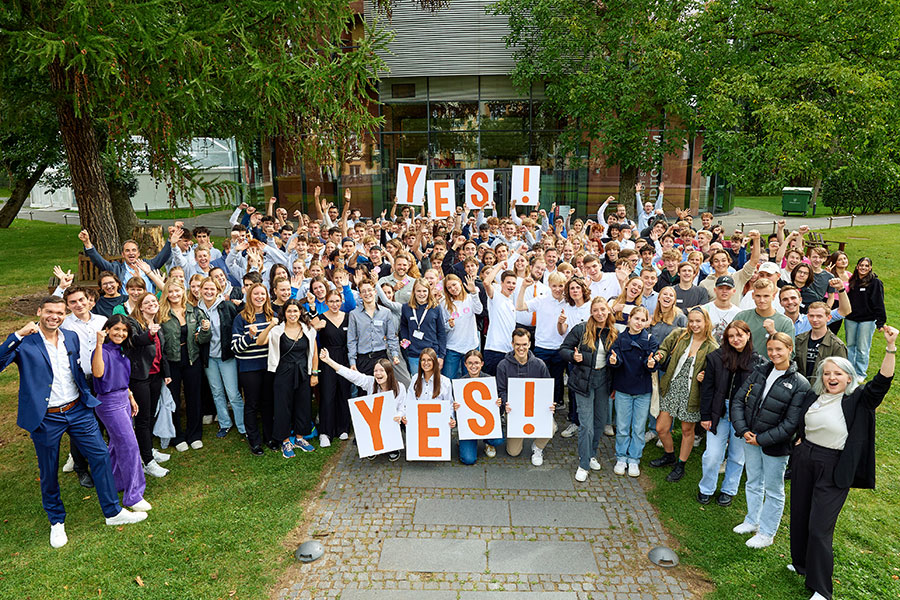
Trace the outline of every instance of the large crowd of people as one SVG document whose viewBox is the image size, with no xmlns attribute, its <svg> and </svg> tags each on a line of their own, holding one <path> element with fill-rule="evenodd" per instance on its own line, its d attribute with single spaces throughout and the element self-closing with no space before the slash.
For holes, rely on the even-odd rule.
<svg viewBox="0 0 900 600">
<path fill-rule="evenodd" d="M 686 211 L 669 220 L 655 203 L 641 203 L 639 185 L 636 223 L 611 196 L 591 221 L 529 208 L 521 212 L 510 202 L 508 218 L 459 208 L 451 218 L 435 219 L 394 203 L 390 214 L 362 217 L 347 190 L 341 211 L 316 193 L 312 216 L 276 208 L 274 198 L 260 211 L 243 204 L 233 212 L 231 236 L 217 249 L 206 227 L 170 226 L 168 240 L 156 256 L 145 260 L 134 240 L 123 243 L 121 260 L 107 260 L 96 251 L 86 230 L 79 234 L 85 253 L 100 271 L 96 288 L 75 282 L 70 270 L 55 268 L 59 289 L 41 302 L 37 318 L 9 336 L 0 348 L 0 369 L 15 361 L 20 371 L 18 424 L 32 435 L 40 467 L 43 504 L 51 524 L 51 546 L 67 543 L 58 480 L 60 437 L 69 433 L 72 453 L 62 471 L 76 471 L 83 486 L 95 486 L 107 524 L 138 522 L 149 511 L 146 477 L 165 478 L 172 452 L 202 451 L 205 425 L 217 424 L 215 438 L 240 434 L 252 454 L 278 453 L 287 460 L 352 437 L 349 398 L 392 391 L 397 421 L 405 422 L 407 406 L 427 400 L 459 406 L 450 381 L 470 377 L 495 377 L 501 414 L 509 413 L 510 378 L 551 378 L 564 439 L 577 436 L 577 483 L 604 468 L 598 451 L 603 435 L 614 438 L 614 475 L 638 477 L 643 465 L 668 469 L 667 482 L 683 479 L 695 449 L 704 444 L 697 502 L 730 506 L 745 473 L 747 513 L 735 529 L 753 549 L 773 544 L 785 503 L 785 473 L 791 473 L 791 565 L 818 599 L 832 597 L 832 533 L 849 487 L 874 487 L 874 411 L 887 393 L 894 370 L 897 330 L 885 324 L 884 289 L 868 256 L 856 260 L 805 241 L 806 228 L 764 236 L 757 231 L 727 233 L 705 213 L 697 230 Z M 483 454 L 519 456 L 526 440 L 506 437 L 484 441 Z M 866 383 L 874 330 L 882 331 L 888 347 L 878 372 Z M 461 440 L 458 460 L 469 465 L 478 461 L 479 440 Z M 551 437 L 531 440 L 531 463 L 540 466 Z M 644 461 L 645 446 L 654 442 L 664 450 L 657 459 Z"/>
</svg>

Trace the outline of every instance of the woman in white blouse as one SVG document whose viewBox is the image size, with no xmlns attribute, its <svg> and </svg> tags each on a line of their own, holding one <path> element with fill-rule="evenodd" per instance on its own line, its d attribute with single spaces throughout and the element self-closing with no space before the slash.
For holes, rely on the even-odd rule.
<svg viewBox="0 0 900 600">
<path fill-rule="evenodd" d="M 452 384 L 450 379 L 441 375 L 438 365 L 437 353 L 431 348 L 426 348 L 420 353 L 418 371 L 414 376 L 401 407 L 399 415 L 394 419 L 406 425 L 407 421 L 406 416 L 410 405 L 414 408 L 417 403 L 434 401 L 445 402 L 452 406 L 453 401 Z M 450 422 L 451 429 L 456 426 L 455 420 L 451 417 Z"/>
<path fill-rule="evenodd" d="M 444 278 L 444 294 L 440 306 L 447 332 L 447 348 L 442 373 L 446 377 L 452 379 L 460 377 L 462 370 L 462 357 L 468 351 L 479 346 L 480 340 L 475 316 L 481 314 L 483 309 L 474 277 L 467 275 L 465 285 L 457 275 L 450 274 Z"/>
<path fill-rule="evenodd" d="M 823 360 L 816 372 L 811 391 L 807 392 L 799 433 L 801 439 L 793 453 L 790 526 L 791 562 L 787 569 L 806 577 L 806 587 L 814 592 L 810 600 L 830 600 L 832 596 L 833 552 L 833 537 L 836 521 L 851 488 L 873 489 L 875 484 L 875 411 L 889 391 L 895 368 L 897 329 L 886 325 L 883 329 L 886 344 L 886 353 L 879 371 L 870 382 L 858 387 L 854 368 L 848 360 L 840 357 L 830 357 Z"/>
</svg>

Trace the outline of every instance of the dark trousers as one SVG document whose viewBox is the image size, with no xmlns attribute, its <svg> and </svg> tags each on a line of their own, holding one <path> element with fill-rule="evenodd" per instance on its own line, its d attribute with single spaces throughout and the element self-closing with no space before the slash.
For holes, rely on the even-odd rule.
<svg viewBox="0 0 900 600">
<path fill-rule="evenodd" d="M 168 386 L 175 403 L 175 409 L 173 417 L 175 436 L 172 441 L 173 446 L 185 441 L 189 443 L 200 440 L 202 436 L 202 422 L 203 410 L 202 387 L 203 372 L 201 363 L 198 359 L 192 366 L 186 362 L 169 362 L 170 368 L 171 381 Z M 184 394 L 184 414 L 186 418 L 186 427 L 182 427 L 181 393 L 183 388 Z"/>
<path fill-rule="evenodd" d="M 152 431 L 163 381 L 162 373 L 157 373 L 146 379 L 140 380 L 130 379 L 129 387 L 133 394 L 138 407 L 138 412 L 134 419 L 134 427 L 142 462 L 146 464 L 153 460 L 152 451 Z"/>
<path fill-rule="evenodd" d="M 271 438 L 280 443 L 289 437 L 292 433 L 298 437 L 310 434 L 312 430 L 312 390 L 309 379 L 301 380 L 299 385 L 295 385 L 295 376 L 293 372 L 288 374 L 275 374 L 273 384 L 273 421 Z"/>
<path fill-rule="evenodd" d="M 42 504 L 51 524 L 64 523 L 66 514 L 61 498 L 58 479 L 59 467 L 59 448 L 62 435 L 66 432 L 75 442 L 88 461 L 103 514 L 107 517 L 113 517 L 121 511 L 110 465 L 108 450 L 100 432 L 99 426 L 92 410 L 79 401 L 74 407 L 64 413 L 47 413 L 39 426 L 31 434 L 39 465 Z"/>
<path fill-rule="evenodd" d="M 794 449 L 791 491 L 790 540 L 792 563 L 799 574 L 806 575 L 806 587 L 830 600 L 833 590 L 833 536 L 836 522 L 850 489 L 836 487 L 832 476 L 841 451 L 824 448 L 805 441 Z"/>
<path fill-rule="evenodd" d="M 563 395 L 564 391 L 564 376 L 567 363 L 559 354 L 558 350 L 547 349 L 535 347 L 534 352 L 535 356 L 543 361 L 547 366 L 551 376 L 554 380 L 554 402 L 558 407 L 564 403 Z"/>
<path fill-rule="evenodd" d="M 375 365 L 379 359 L 387 358 L 387 353 L 385 349 L 367 354 L 358 353 L 356 360 L 356 366 L 358 371 L 364 374 L 372 376 Z"/>
<path fill-rule="evenodd" d="M 507 353 L 490 350 L 485 350 L 483 354 L 484 356 L 484 362 L 483 371 L 492 376 L 496 376 L 497 365 L 503 360 Z"/>
<path fill-rule="evenodd" d="M 252 448 L 272 440 L 273 406 L 273 374 L 265 370 L 239 372 L 238 376 L 244 399 L 244 420 L 248 442 Z"/>
<path fill-rule="evenodd" d="M 74 464 L 74 471 L 79 474 L 89 472 L 89 467 L 87 459 L 78 448 L 76 441 L 70 436 L 70 452 L 72 456 Z"/>
<path fill-rule="evenodd" d="M 581 425 L 578 412 L 576 395 L 570 388 L 568 396 L 568 402 L 569 402 L 567 418 L 569 422 L 574 424 L 580 427 Z M 567 363 L 566 367 L 569 371 L 569 375 L 571 378 L 571 365 Z"/>
<path fill-rule="evenodd" d="M 210 385 L 204 370 L 204 375 L 201 379 L 202 412 L 203 416 L 215 416 L 217 413 Z"/>
</svg>

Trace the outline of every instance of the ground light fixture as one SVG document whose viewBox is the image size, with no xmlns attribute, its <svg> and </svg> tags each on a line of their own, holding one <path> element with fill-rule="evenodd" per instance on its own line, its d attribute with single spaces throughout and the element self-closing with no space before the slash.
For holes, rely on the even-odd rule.
<svg viewBox="0 0 900 600">
<path fill-rule="evenodd" d="M 677 554 L 672 550 L 663 546 L 656 546 L 648 554 L 648 559 L 654 564 L 666 568 L 671 568 L 676 566 L 680 563 Z"/>
<path fill-rule="evenodd" d="M 301 562 L 307 563 L 315 561 L 323 556 L 325 551 L 323 546 L 319 541 L 311 540 L 303 543 L 298 547 L 294 554 L 296 559 Z"/>
</svg>

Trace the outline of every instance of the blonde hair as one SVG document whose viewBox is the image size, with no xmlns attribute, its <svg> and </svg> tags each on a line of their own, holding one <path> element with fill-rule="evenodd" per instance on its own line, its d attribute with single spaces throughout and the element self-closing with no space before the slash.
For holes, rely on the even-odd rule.
<svg viewBox="0 0 900 600">
<path fill-rule="evenodd" d="M 250 324 L 255 323 L 256 315 L 251 299 L 253 291 L 258 287 L 262 287 L 262 289 L 266 291 L 266 299 L 263 305 L 263 309 L 262 311 L 267 321 L 272 319 L 274 315 L 270 304 L 268 291 L 263 283 L 254 283 L 246 290 L 246 300 L 244 309 L 240 313 L 246 322 Z M 315 305 L 311 308 L 315 309 Z"/>
<path fill-rule="evenodd" d="M 614 342 L 618 335 L 618 331 L 615 327 L 615 318 L 611 310 L 607 314 L 606 322 L 598 326 L 591 315 L 585 323 L 585 329 L 582 342 L 592 350 L 596 350 L 596 343 L 600 332 L 604 328 L 608 330 L 606 341 L 606 346 L 609 347 Z M 599 296 L 592 299 L 590 306 L 592 311 L 594 305 L 603 302 L 609 307 L 608 303 L 603 297 Z"/>
<path fill-rule="evenodd" d="M 689 309 L 688 314 L 688 320 L 690 319 L 690 315 L 698 312 L 702 315 L 704 322 L 704 327 L 701 333 L 705 341 L 710 341 L 717 345 L 718 345 L 712 333 L 713 328 L 710 317 L 707 311 L 700 306 Z M 679 342 L 684 339 L 694 335 L 686 325 L 684 332 L 679 337 L 677 341 Z"/>
<path fill-rule="evenodd" d="M 417 308 L 419 305 L 416 300 L 415 293 L 416 286 L 423 286 L 428 292 L 428 296 L 425 305 L 427 309 L 435 308 L 437 304 L 430 285 L 429 285 L 428 281 L 423 278 L 417 278 L 412 287 L 410 298 L 408 304 L 413 309 Z"/>
<path fill-rule="evenodd" d="M 169 279 L 164 285 L 161 292 L 160 307 L 157 320 L 161 324 L 167 322 L 171 317 L 171 311 L 173 307 L 169 300 L 168 295 L 169 291 L 174 287 L 180 288 L 183 293 L 180 305 L 181 310 L 186 311 L 186 307 L 188 301 L 186 288 L 180 282 Z"/>
<path fill-rule="evenodd" d="M 445 293 L 444 298 L 445 305 L 448 311 L 452 314 L 455 309 L 455 301 L 461 301 L 465 299 L 466 295 L 465 287 L 461 279 L 456 274 L 449 274 L 444 279 L 443 289 Z M 461 289 L 459 296 L 454 298 L 449 291 L 448 284 L 454 281 L 459 282 Z"/>
<path fill-rule="evenodd" d="M 669 309 L 663 309 L 657 296 L 657 302 L 651 321 L 651 326 L 662 322 L 668 325 L 672 325 L 679 314 L 683 313 L 674 302 Z M 659 295 L 667 289 L 672 290 L 672 294 L 676 294 L 673 286 L 666 286 L 659 290 Z"/>
</svg>

